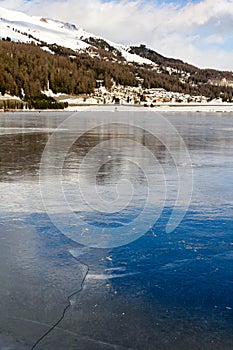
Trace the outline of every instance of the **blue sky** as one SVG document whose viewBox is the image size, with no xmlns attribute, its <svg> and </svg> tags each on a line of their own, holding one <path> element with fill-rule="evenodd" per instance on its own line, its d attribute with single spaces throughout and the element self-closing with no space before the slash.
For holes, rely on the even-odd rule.
<svg viewBox="0 0 233 350">
<path fill-rule="evenodd" d="M 117 42 L 125 44 L 137 44 L 144 43 L 165 56 L 180 58 L 187 62 L 194 64 L 200 67 L 209 67 L 229 70 L 233 70 L 233 0 L 149 0 L 29 0 L 0 0 L 1 6 L 25 12 L 29 14 L 60 19 L 74 23 L 79 27 Z"/>
</svg>

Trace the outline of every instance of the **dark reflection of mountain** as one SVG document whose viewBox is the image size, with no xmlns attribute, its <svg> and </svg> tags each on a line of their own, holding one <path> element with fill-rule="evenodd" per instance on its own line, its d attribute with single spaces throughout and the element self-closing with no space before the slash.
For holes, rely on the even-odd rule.
<svg viewBox="0 0 233 350">
<path fill-rule="evenodd" d="M 90 132 L 83 134 L 72 146 L 64 164 L 64 175 L 72 176 L 78 173 L 80 164 L 85 156 L 94 147 L 104 141 L 114 139 L 115 147 L 119 148 L 118 156 L 111 159 L 112 153 L 111 149 L 103 148 L 100 153 L 96 155 L 101 165 L 99 171 L 97 181 L 102 182 L 104 177 L 115 179 L 119 179 L 123 175 L 127 178 L 131 176 L 130 182 L 135 178 L 139 181 L 143 181 L 143 174 L 140 167 L 136 167 L 134 163 L 128 160 L 125 151 L 132 158 L 141 158 L 146 166 L 147 162 L 146 152 L 138 153 L 138 148 L 133 148 L 131 144 L 128 149 L 122 146 L 122 139 L 129 139 L 139 143 L 152 151 L 160 161 L 167 156 L 165 146 L 160 143 L 158 139 L 142 130 L 134 127 L 123 124 L 108 124 L 107 127 L 100 127 L 90 130 Z M 1 134 L 0 139 L 0 181 L 8 180 L 13 181 L 29 176 L 31 180 L 38 180 L 38 173 L 42 154 L 50 134 L 42 132 L 33 132 L 29 133 L 24 130 L 22 133 Z M 73 136 L 71 132 L 61 131 L 58 136 L 65 139 Z M 107 154 L 110 158 L 108 162 L 103 160 Z"/>
<path fill-rule="evenodd" d="M 93 176 L 93 172 L 96 172 L 96 166 L 99 166 L 96 178 L 98 184 L 105 183 L 114 182 L 123 178 L 128 179 L 131 183 L 138 182 L 145 182 L 142 167 L 151 165 L 151 157 L 155 156 L 158 161 L 164 161 L 165 158 L 170 157 L 166 150 L 166 146 L 161 143 L 158 139 L 149 133 L 142 129 L 136 128 L 130 125 L 122 124 L 116 124 L 112 123 L 105 126 L 98 127 L 82 135 L 72 146 L 64 164 L 63 175 L 69 175 L 70 170 L 74 174 L 78 174 L 80 165 L 84 158 L 92 148 L 91 156 L 88 159 L 88 167 L 82 169 L 85 174 L 88 183 L 89 176 Z M 96 151 L 92 149 L 100 144 Z M 111 141 L 111 146 L 107 143 L 104 141 Z M 135 141 L 135 144 L 127 141 L 127 140 Z M 153 153 L 148 155 L 148 149 Z M 141 145 L 145 147 L 137 147 Z"/>
<path fill-rule="evenodd" d="M 96 181 L 99 185 L 107 183 L 117 182 L 121 180 L 122 179 L 126 179 L 130 181 L 130 183 L 145 183 L 146 181 L 145 176 L 142 169 L 134 163 L 130 161 L 129 161 L 123 157 L 118 157 L 117 159 L 111 160 L 104 164 L 100 167 L 96 177 Z"/>
<path fill-rule="evenodd" d="M 0 181 L 4 181 L 5 179 L 14 181 L 20 177 L 25 176 L 34 176 L 38 174 L 39 166 L 42 154 L 47 141 L 50 134 L 38 133 L 21 133 L 19 134 L 8 134 L 0 136 Z"/>
<path fill-rule="evenodd" d="M 143 181 L 143 178 L 140 167 L 135 167 L 133 160 L 141 159 L 145 167 L 151 164 L 151 159 L 143 148 L 134 147 L 131 145 L 128 149 L 123 144 L 122 139 L 128 139 L 139 143 L 152 152 L 158 162 L 167 166 L 174 166 L 175 161 L 179 164 L 183 164 L 184 147 L 181 138 L 183 139 L 188 150 L 193 150 L 204 149 L 212 151 L 216 148 L 225 148 L 226 142 L 230 147 L 230 141 L 229 134 L 221 129 L 211 130 L 202 125 L 195 129 L 191 122 L 187 125 L 183 125 L 179 126 L 177 134 L 171 133 L 167 130 L 161 129 L 157 138 L 149 132 L 150 128 L 145 119 L 145 129 L 122 123 L 110 123 L 91 129 L 91 121 L 88 122 L 88 126 L 91 130 L 80 137 L 78 141 L 73 144 L 67 157 L 64 166 L 64 174 L 68 174 L 67 170 L 72 170 L 73 174 L 78 174 L 80 165 L 83 159 L 93 147 L 107 140 L 113 140 L 113 148 L 119 148 L 117 156 L 115 150 L 102 147 L 101 152 L 97 152 L 93 157 L 89 159 L 88 167 L 85 174 L 88 183 L 88 178 L 91 174 L 91 168 L 95 168 L 96 161 L 100 163 L 100 166 L 97 177 L 97 182 L 101 183 L 118 180 L 124 176 L 128 178 L 131 182 L 136 181 Z M 83 121 L 83 125 L 87 127 L 87 121 Z M 131 156 L 131 161 L 127 158 L 127 154 Z M 106 156 L 110 158 L 106 162 Z"/>
<path fill-rule="evenodd" d="M 142 170 L 136 163 L 139 158 L 143 166 L 151 165 L 151 160 L 146 150 L 151 150 L 157 161 L 165 165 L 175 165 L 168 148 L 169 146 L 178 160 L 182 161 L 183 147 L 178 137 L 169 133 L 165 130 L 161 129 L 157 138 L 150 133 L 150 125 L 145 118 L 144 123 L 145 129 L 133 126 L 133 120 L 127 120 L 125 124 L 116 122 L 112 123 L 110 118 L 104 120 L 106 124 L 93 128 L 96 123 L 95 118 L 79 118 L 77 126 L 70 125 L 70 130 L 60 129 L 57 142 L 71 138 L 77 134 L 77 139 L 70 149 L 64 162 L 63 173 L 68 179 L 77 176 L 83 158 L 96 146 L 107 140 L 113 140 L 114 151 L 106 146 L 101 148 L 101 152 L 97 152 L 89 161 L 89 169 L 84 169 L 87 181 L 92 169 L 98 160 L 100 165 L 97 174 L 97 183 L 116 181 L 123 177 L 133 181 L 144 182 Z M 31 181 L 38 180 L 38 174 L 42 153 L 50 135 L 53 131 L 66 116 L 61 113 L 57 116 L 46 113 L 38 115 L 28 113 L 22 120 L 19 114 L 15 116 L 3 116 L 0 123 L 3 134 L 0 135 L 0 181 L 15 181 L 26 178 Z M 178 129 L 189 150 L 202 150 L 227 149 L 232 150 L 232 132 L 228 130 L 228 123 L 225 131 L 224 124 L 212 130 L 198 119 L 200 127 L 187 119 L 184 124 L 179 124 Z M 128 148 L 123 141 L 128 139 L 145 146 L 145 150 L 129 143 Z M 82 130 L 91 130 L 80 137 L 78 135 Z M 159 140 L 159 136 L 163 137 L 163 142 Z M 53 152 L 56 156 L 56 148 Z M 18 130 L 12 131 L 15 127 Z M 36 130 L 36 128 L 44 130 Z"/>
</svg>

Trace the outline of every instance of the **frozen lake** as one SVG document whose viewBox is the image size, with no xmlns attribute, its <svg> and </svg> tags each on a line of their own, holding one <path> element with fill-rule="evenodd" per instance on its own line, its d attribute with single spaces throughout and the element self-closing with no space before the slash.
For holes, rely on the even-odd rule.
<svg viewBox="0 0 233 350">
<path fill-rule="evenodd" d="M 74 350 L 117 349 L 158 350 L 213 349 L 230 350 L 233 346 L 233 113 L 166 112 L 162 114 L 140 110 L 132 112 L 110 108 L 107 112 L 98 111 L 74 113 L 49 112 L 0 113 L 0 196 L 0 350 L 31 349 L 41 339 L 34 348 L 44 350 Z M 59 324 L 51 330 L 59 319 Z"/>
</svg>

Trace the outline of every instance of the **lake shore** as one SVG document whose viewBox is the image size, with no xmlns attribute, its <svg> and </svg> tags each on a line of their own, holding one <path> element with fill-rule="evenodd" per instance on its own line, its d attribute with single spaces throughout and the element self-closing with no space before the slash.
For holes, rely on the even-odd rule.
<svg viewBox="0 0 233 350">
<path fill-rule="evenodd" d="M 71 111 L 76 112 L 74 111 L 95 110 L 110 110 L 114 109 L 115 111 L 132 110 L 137 111 L 142 109 L 146 111 L 155 112 L 233 112 L 233 103 L 221 103 L 216 104 L 210 103 L 195 104 L 179 103 L 160 103 L 158 104 L 154 104 L 153 107 L 145 107 L 141 105 L 115 105 L 117 104 L 111 105 L 82 105 L 70 106 L 65 109 L 65 111 Z"/>
<path fill-rule="evenodd" d="M 233 103 L 180 103 L 160 103 L 152 105 L 154 106 L 152 107 L 149 106 L 135 105 L 101 104 L 87 104 L 71 105 L 64 109 L 38 110 L 32 109 L 14 109 L 0 110 L 0 113 L 13 112 L 11 113 L 20 112 L 73 112 L 78 112 L 88 110 L 112 110 L 116 111 L 131 110 L 137 111 L 141 109 L 152 112 L 233 112 Z"/>
</svg>

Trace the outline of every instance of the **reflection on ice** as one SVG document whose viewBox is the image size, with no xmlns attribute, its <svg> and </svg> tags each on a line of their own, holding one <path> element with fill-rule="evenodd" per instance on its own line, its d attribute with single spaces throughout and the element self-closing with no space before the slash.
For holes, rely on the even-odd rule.
<svg viewBox="0 0 233 350">
<path fill-rule="evenodd" d="M 105 273 L 107 274 L 88 274 L 87 279 L 102 280 L 108 280 L 117 278 L 121 278 L 134 275 L 139 273 L 132 273 L 116 274 L 111 274 Z"/>
<path fill-rule="evenodd" d="M 149 223 L 152 217 L 159 214 L 163 200 L 163 173 L 166 179 L 167 197 L 164 209 L 155 226 L 151 227 L 145 235 L 132 243 L 113 249 L 98 249 L 81 246 L 63 235 L 53 224 L 45 211 L 40 192 L 39 179 L 40 160 L 45 146 L 52 132 L 67 117 L 67 113 L 53 113 L 3 114 L 0 119 L 0 194 L 0 254 L 1 258 L 0 279 L 1 283 L 0 296 L 0 348 L 23 350 L 27 349 L 56 322 L 67 303 L 67 296 L 80 287 L 84 271 L 81 261 L 85 261 L 90 267 L 90 273 L 81 294 L 73 298 L 71 307 L 62 323 L 44 341 L 40 348 L 50 350 L 79 349 L 153 349 L 155 345 L 157 350 L 194 349 L 231 349 L 233 345 L 232 332 L 232 212 L 233 208 L 232 157 L 233 148 L 232 127 L 232 115 L 198 114 L 187 114 L 167 113 L 168 119 L 176 126 L 189 149 L 194 177 L 194 188 L 191 206 L 183 221 L 173 234 L 166 234 L 165 230 L 177 193 L 177 169 L 167 149 L 158 139 L 143 131 L 129 126 L 116 124 L 119 113 L 112 113 L 113 123 L 109 128 L 94 128 L 72 144 L 66 156 L 63 169 L 63 191 L 76 218 L 67 225 L 73 235 L 76 231 L 87 236 L 86 225 L 100 228 L 102 234 L 108 234 L 108 228 L 122 227 L 136 217 L 147 201 L 149 210 L 140 224 Z M 95 185 L 101 197 L 112 206 L 107 213 L 95 210 L 85 201 L 79 188 L 80 182 L 89 192 L 91 198 Z M 66 219 L 63 202 L 56 201 L 57 188 L 53 177 L 47 179 L 50 186 L 51 202 L 57 209 L 52 214 L 58 217 L 62 226 Z M 183 168 L 190 166 L 183 159 L 183 147 L 165 132 L 166 139 L 178 159 L 177 166 Z M 131 141 L 139 142 L 147 147 L 157 159 L 157 163 L 151 164 L 149 155 L 141 147 L 136 151 L 132 144 L 124 141 L 128 136 Z M 84 118 L 78 122 L 81 131 L 96 121 Z M 59 131 L 59 141 L 74 137 L 74 133 L 68 133 L 64 129 Z M 84 157 L 101 142 L 106 142 L 100 153 L 97 147 L 90 153 L 88 162 L 82 164 Z M 127 203 L 130 195 L 133 199 L 124 211 L 110 211 Z M 146 190 L 149 178 L 151 186 L 151 196 L 148 202 Z M 153 121 L 145 119 L 145 125 L 148 129 Z M 134 228 L 139 234 L 142 227 L 139 223 Z M 116 139 L 109 149 L 109 142 L 113 135 Z M 146 177 L 138 164 L 142 164 L 148 176 Z M 124 179 L 129 180 L 133 188 L 128 186 Z M 85 224 L 79 226 L 78 216 Z M 98 203 L 94 195 L 92 205 Z M 57 158 L 54 152 L 54 164 Z M 96 173 L 96 182 L 92 181 Z"/>
</svg>

